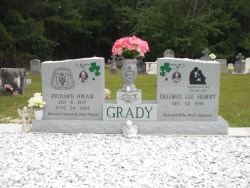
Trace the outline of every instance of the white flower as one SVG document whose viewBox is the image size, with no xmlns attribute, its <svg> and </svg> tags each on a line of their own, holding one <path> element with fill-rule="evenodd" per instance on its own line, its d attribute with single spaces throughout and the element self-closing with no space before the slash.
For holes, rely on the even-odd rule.
<svg viewBox="0 0 250 188">
<path fill-rule="evenodd" d="M 42 98 L 41 93 L 36 93 L 35 92 L 34 97 L 30 98 L 28 102 L 28 107 L 31 107 L 38 110 L 38 109 L 42 109 L 46 103 L 43 101 L 43 96 Z"/>
<path fill-rule="evenodd" d="M 214 60 L 215 58 L 216 60 L 216 55 L 212 53 L 208 56 L 210 56 L 210 58 Z"/>
<path fill-rule="evenodd" d="M 105 99 L 107 99 L 111 98 L 111 91 L 110 90 L 105 88 Z"/>
<path fill-rule="evenodd" d="M 35 92 L 34 97 L 38 97 L 41 96 L 41 93 L 36 93 Z"/>
</svg>

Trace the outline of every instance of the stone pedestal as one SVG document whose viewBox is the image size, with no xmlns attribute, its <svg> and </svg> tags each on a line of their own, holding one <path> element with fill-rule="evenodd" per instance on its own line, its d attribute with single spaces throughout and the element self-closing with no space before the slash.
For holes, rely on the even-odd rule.
<svg viewBox="0 0 250 188">
<path fill-rule="evenodd" d="M 228 135 L 228 123 L 222 117 L 218 116 L 218 120 L 216 121 L 162 121 L 150 121 L 146 120 L 142 121 L 132 120 L 133 124 L 138 126 L 138 134 L 173 135 L 177 136 L 180 135 Z M 33 120 L 33 124 L 32 131 L 35 132 L 61 133 L 69 133 L 102 134 L 122 134 L 122 127 L 126 124 L 126 120 L 123 121 L 119 120 L 110 121 L 108 120 L 40 120 L 42 121 Z"/>
</svg>

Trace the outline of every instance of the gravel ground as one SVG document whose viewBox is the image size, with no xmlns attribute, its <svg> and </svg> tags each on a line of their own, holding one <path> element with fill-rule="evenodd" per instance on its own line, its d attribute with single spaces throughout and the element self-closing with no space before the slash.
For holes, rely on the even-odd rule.
<svg viewBox="0 0 250 188">
<path fill-rule="evenodd" d="M 229 188 L 240 187 L 245 188 L 250 187 L 250 137 L 240 138 L 224 136 L 208 136 L 204 137 L 190 136 L 184 136 L 174 137 L 168 136 L 140 135 L 136 138 L 128 139 L 121 135 L 76 134 L 55 134 L 33 133 L 2 133 L 0 136 L 0 188 L 11 187 L 33 188 L 42 187 L 46 188 L 53 187 L 72 187 L 123 188 L 127 188 L 131 187 L 136 188 L 146 188 L 151 187 L 158 188 L 172 187 L 177 188 L 190 187 L 222 187 Z"/>
</svg>

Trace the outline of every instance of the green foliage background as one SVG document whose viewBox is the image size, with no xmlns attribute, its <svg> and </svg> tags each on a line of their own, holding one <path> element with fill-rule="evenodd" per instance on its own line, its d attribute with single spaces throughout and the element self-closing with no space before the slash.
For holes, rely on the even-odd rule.
<svg viewBox="0 0 250 188">
<path fill-rule="evenodd" d="M 235 62 L 235 54 L 242 53 L 247 57 L 250 55 L 250 35 L 249 31 L 250 25 L 250 0 L 201 0 L 197 1 L 191 0 L 0 0 L 0 68 L 3 67 L 29 67 L 29 61 L 36 58 L 42 61 L 49 60 L 54 60 L 71 59 L 96 56 L 110 58 L 112 46 L 116 39 L 126 36 L 135 35 L 149 42 L 150 52 L 146 54 L 145 61 L 155 61 L 158 57 L 162 57 L 165 50 L 169 48 L 175 50 L 175 57 L 188 58 L 201 58 L 203 48 L 209 48 L 211 52 L 216 54 L 218 58 L 227 58 L 229 62 Z"/>
</svg>

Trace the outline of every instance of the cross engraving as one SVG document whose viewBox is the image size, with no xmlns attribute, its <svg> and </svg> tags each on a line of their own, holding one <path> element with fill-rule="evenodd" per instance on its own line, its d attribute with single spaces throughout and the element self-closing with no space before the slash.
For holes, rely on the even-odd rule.
<svg viewBox="0 0 250 188">
<path fill-rule="evenodd" d="M 204 51 L 203 49 L 203 52 L 204 56 L 200 58 L 203 60 L 207 61 L 211 61 L 211 59 L 209 55 L 210 54 L 210 50 L 207 48 L 206 47 Z"/>
<path fill-rule="evenodd" d="M 116 56 L 114 55 L 111 56 L 112 59 L 111 66 L 116 65 Z"/>
<path fill-rule="evenodd" d="M 210 50 L 207 48 L 206 47 L 204 51 L 203 49 L 203 52 L 204 56 L 208 56 L 210 54 Z"/>
<path fill-rule="evenodd" d="M 242 53 L 239 53 L 236 57 L 237 60 L 240 61 L 244 60 L 244 56 L 242 56 Z"/>
</svg>

